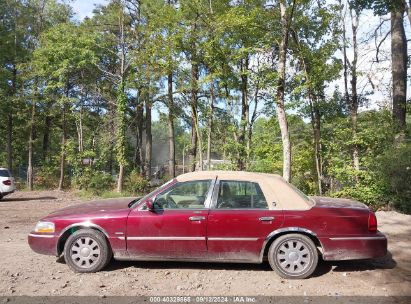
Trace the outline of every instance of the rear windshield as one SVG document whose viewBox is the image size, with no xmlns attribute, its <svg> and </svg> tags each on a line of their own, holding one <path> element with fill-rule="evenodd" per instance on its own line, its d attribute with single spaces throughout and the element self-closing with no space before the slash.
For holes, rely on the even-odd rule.
<svg viewBox="0 0 411 304">
<path fill-rule="evenodd" d="M 9 171 L 8 170 L 0 169 L 0 177 L 10 177 Z"/>
</svg>

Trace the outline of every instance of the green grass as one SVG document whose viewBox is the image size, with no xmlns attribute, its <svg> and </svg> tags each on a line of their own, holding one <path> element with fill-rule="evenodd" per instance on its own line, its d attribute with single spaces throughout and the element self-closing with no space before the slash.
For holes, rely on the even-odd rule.
<svg viewBox="0 0 411 304">
<path fill-rule="evenodd" d="M 133 195 L 131 192 L 125 191 L 119 193 L 119 192 L 111 190 L 107 191 L 103 191 L 102 193 L 96 193 L 91 191 L 85 190 L 81 190 L 77 192 L 77 194 L 80 198 L 89 199 L 94 199 L 98 198 L 103 199 L 113 198 L 130 197 L 136 197 L 139 195 Z"/>
</svg>

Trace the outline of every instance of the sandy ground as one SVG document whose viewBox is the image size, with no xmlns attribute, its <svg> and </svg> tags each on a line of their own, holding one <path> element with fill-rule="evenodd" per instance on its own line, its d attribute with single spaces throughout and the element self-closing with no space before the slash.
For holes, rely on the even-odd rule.
<svg viewBox="0 0 411 304">
<path fill-rule="evenodd" d="M 158 262 L 112 262 L 104 271 L 93 274 L 74 274 L 64 263 L 57 263 L 55 257 L 39 255 L 31 251 L 27 243 L 27 235 L 39 219 L 54 210 L 68 205 L 82 203 L 73 194 L 55 191 L 18 192 L 3 199 L 0 203 L 0 296 L 29 295 L 97 295 L 101 296 L 132 295 L 224 295 L 228 296 L 247 295 L 280 295 L 315 296 L 320 295 L 337 296 L 358 295 L 391 296 L 411 295 L 411 216 L 392 212 L 378 212 L 379 229 L 388 236 L 390 253 L 386 258 L 375 261 L 321 262 L 313 277 L 306 280 L 285 280 L 278 277 L 267 264 L 258 265 L 240 264 L 182 263 Z"/>
</svg>

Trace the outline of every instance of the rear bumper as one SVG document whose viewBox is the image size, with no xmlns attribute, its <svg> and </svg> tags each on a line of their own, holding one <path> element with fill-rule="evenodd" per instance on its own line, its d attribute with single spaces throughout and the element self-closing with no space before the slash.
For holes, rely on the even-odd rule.
<svg viewBox="0 0 411 304">
<path fill-rule="evenodd" d="M 1 196 L 5 197 L 4 196 L 11 194 L 15 192 L 15 189 L 11 190 L 8 190 L 4 192 L 2 190 L 1 194 L 0 192 Z"/>
<path fill-rule="evenodd" d="M 53 235 L 30 233 L 28 236 L 28 243 L 31 249 L 35 252 L 40 254 L 57 256 L 57 245 L 58 237 L 54 235 Z"/>
<path fill-rule="evenodd" d="M 320 240 L 323 250 L 323 260 L 343 260 L 370 259 L 384 257 L 387 253 L 387 240 L 384 234 L 379 232 L 373 235 L 353 236 L 323 237 Z"/>
</svg>

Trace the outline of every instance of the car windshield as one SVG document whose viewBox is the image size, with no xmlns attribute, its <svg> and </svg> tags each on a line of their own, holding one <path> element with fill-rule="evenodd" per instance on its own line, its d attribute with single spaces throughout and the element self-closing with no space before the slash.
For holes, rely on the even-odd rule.
<svg viewBox="0 0 411 304">
<path fill-rule="evenodd" d="M 139 197 L 129 203 L 128 206 L 130 208 L 132 207 L 141 201 L 142 201 L 151 196 L 155 193 L 155 192 L 160 191 L 169 185 L 175 179 L 172 179 L 170 180 L 158 188 L 155 189 L 146 195 L 142 197 Z"/>
<path fill-rule="evenodd" d="M 9 171 L 4 169 L 0 169 L 0 177 L 10 177 Z"/>
</svg>

